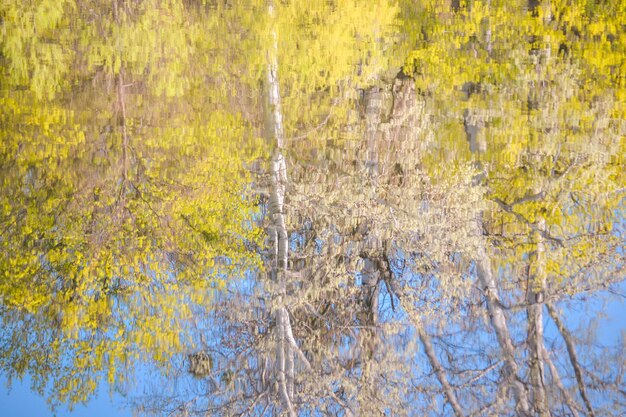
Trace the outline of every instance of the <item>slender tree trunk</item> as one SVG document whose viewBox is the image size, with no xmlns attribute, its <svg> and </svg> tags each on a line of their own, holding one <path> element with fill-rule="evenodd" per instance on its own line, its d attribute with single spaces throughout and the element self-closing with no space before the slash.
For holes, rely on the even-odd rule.
<svg viewBox="0 0 626 417">
<path fill-rule="evenodd" d="M 536 237 L 536 250 L 531 256 L 531 260 L 529 265 L 527 297 L 527 316 L 528 320 L 527 339 L 529 366 L 529 375 L 532 388 L 532 399 L 535 412 L 542 417 L 550 416 L 545 388 L 544 355 L 543 307 L 545 286 L 545 277 L 543 265 L 544 251 L 543 237 L 539 233 L 535 233 Z M 542 229 L 545 229 L 545 220 L 541 219 L 538 226 Z"/>
<path fill-rule="evenodd" d="M 545 295 L 545 274 L 544 261 L 545 255 L 544 238 L 536 229 L 547 230 L 545 219 L 539 217 L 536 228 L 532 233 L 536 251 L 530 254 L 530 260 L 528 268 L 528 283 L 526 300 L 528 305 L 527 310 L 528 325 L 527 330 L 527 340 L 530 384 L 532 389 L 532 398 L 534 411 L 541 417 L 546 417 L 550 415 L 545 386 L 544 354 L 546 350 L 544 346 L 543 311 Z M 547 64 L 550 56 L 550 46 L 544 50 L 545 60 L 537 62 L 536 71 L 539 76 L 543 72 L 541 67 Z M 540 87 L 532 88 L 526 101 L 530 107 L 533 100 L 531 92 L 543 95 Z M 530 0 L 528 4 L 529 10 L 533 10 L 537 6 Z M 540 189 L 534 189 L 533 194 L 538 195 L 543 191 Z M 529 107 L 529 122 L 531 124 Z"/>
<path fill-rule="evenodd" d="M 286 227 L 284 208 L 284 203 L 286 180 L 286 168 L 284 159 L 278 148 L 271 162 L 271 185 L 269 207 L 271 222 L 269 232 L 272 242 L 273 254 L 269 269 L 270 279 L 277 284 L 278 291 L 276 303 L 275 317 L 277 336 L 277 374 L 279 394 L 283 408 L 288 411 L 290 416 L 295 416 L 291 399 L 293 395 L 294 367 L 294 350 L 289 338 L 292 333 L 287 309 L 282 305 L 286 284 L 286 272 L 288 256 L 288 235 Z"/>
<path fill-rule="evenodd" d="M 365 118 L 365 141 L 367 145 L 366 159 L 365 163 L 369 179 L 377 187 L 379 172 L 379 148 L 382 134 L 380 130 L 382 119 L 382 115 L 385 110 L 387 97 L 381 89 L 377 87 L 367 89 L 364 96 Z M 376 260 L 383 249 L 379 237 L 365 232 L 362 250 L 364 257 L 364 266 L 362 270 L 362 285 L 361 292 L 363 301 L 365 324 L 370 325 L 376 325 L 378 320 L 378 303 L 380 274 Z M 362 225 L 364 230 L 368 229 L 368 224 Z"/>
<path fill-rule="evenodd" d="M 476 262 L 479 282 L 487 299 L 487 307 L 489 314 L 491 324 L 495 332 L 503 357 L 507 377 L 515 398 L 516 404 L 516 409 L 519 415 L 525 417 L 531 415 L 529 407 L 528 394 L 526 388 L 518 376 L 519 368 L 515 358 L 513 345 L 504 310 L 501 304 L 496 281 L 492 273 L 490 261 L 484 247 L 479 250 Z"/>
<path fill-rule="evenodd" d="M 278 335 L 277 339 L 277 366 L 278 392 L 283 409 L 287 412 L 290 417 L 296 416 L 291 399 L 290 391 L 293 391 L 289 385 L 293 380 L 293 352 L 288 343 L 286 336 L 286 329 L 287 325 L 285 317 L 287 313 L 285 308 L 279 308 L 276 313 L 276 327 Z M 291 362 L 291 369 L 289 369 L 289 362 Z"/>
<path fill-rule="evenodd" d="M 507 379 L 514 396 L 518 415 L 525 417 L 531 415 L 527 390 L 519 377 L 519 368 L 515 358 L 515 352 L 506 317 L 500 298 L 497 283 L 492 271 L 491 262 L 487 253 L 485 241 L 478 250 L 475 261 L 477 269 L 477 278 L 487 300 L 487 307 L 491 324 L 495 332 L 503 357 Z M 470 117 L 471 112 L 465 111 L 464 124 L 466 135 L 471 151 L 475 153 L 486 151 L 486 143 L 484 147 L 478 145 L 482 127 L 482 121 L 477 117 Z M 482 212 L 476 222 L 476 236 L 481 238 L 483 229 Z M 477 163 L 480 168 L 480 162 Z"/>
<path fill-rule="evenodd" d="M 294 375 L 295 371 L 294 360 L 294 344 L 289 315 L 286 307 L 282 305 L 286 289 L 286 271 L 288 264 L 288 235 L 286 227 L 284 204 L 287 180 L 286 165 L 282 150 L 284 146 L 284 137 L 283 120 L 278 75 L 278 57 L 277 32 L 271 31 L 272 43 L 267 53 L 267 78 L 266 133 L 268 140 L 275 143 L 275 150 L 272 158 L 270 171 L 271 185 L 269 204 L 269 213 L 271 221 L 269 233 L 272 241 L 273 254 L 269 271 L 271 280 L 277 284 L 278 291 L 274 315 L 276 324 L 277 341 L 276 350 L 278 393 L 283 410 L 291 417 L 297 416 L 292 401 L 294 393 Z M 274 16 L 273 4 L 269 3 L 268 10 L 270 17 Z"/>
</svg>

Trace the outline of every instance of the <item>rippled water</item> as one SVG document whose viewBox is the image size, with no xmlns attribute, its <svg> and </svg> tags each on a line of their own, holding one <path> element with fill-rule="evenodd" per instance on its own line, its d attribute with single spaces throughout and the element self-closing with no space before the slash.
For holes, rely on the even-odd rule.
<svg viewBox="0 0 626 417">
<path fill-rule="evenodd" d="M 54 407 L 88 403 L 106 389 L 124 394 L 127 406 L 145 415 L 276 416 L 618 416 L 626 412 L 624 303 L 626 102 L 626 4 L 597 1 L 497 2 L 338 0 L 333 2 L 209 1 L 41 1 L 0 5 L 1 36 L 0 261 L 0 368 L 5 379 L 19 385 L 23 377 Z"/>
</svg>

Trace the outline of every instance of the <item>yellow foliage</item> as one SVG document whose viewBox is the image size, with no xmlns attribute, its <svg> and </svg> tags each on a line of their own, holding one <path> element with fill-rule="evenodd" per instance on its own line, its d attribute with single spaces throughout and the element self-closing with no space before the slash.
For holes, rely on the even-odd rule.
<svg viewBox="0 0 626 417">
<path fill-rule="evenodd" d="M 0 46 L 6 66 L 0 75 L 0 168 L 2 172 L 1 213 L 0 298 L 6 309 L 1 318 L 15 330 L 35 334 L 44 345 L 38 353 L 29 346 L 7 345 L 0 352 L 0 366 L 10 375 L 34 374 L 40 391 L 51 381 L 54 401 L 81 402 L 91 395 L 102 377 L 112 384 L 124 381 L 128 356 L 154 357 L 164 363 L 193 340 L 179 330 L 186 324 L 193 304 L 209 308 L 214 288 L 225 289 L 224 275 L 260 265 L 258 257 L 245 246 L 260 244 L 261 234 L 253 228 L 256 209 L 248 193 L 249 176 L 242 166 L 264 152 L 251 127 L 224 91 L 203 86 L 207 79 L 217 77 L 216 69 L 200 65 L 196 60 L 226 47 L 205 34 L 203 27 L 217 16 L 186 9 L 181 1 L 132 2 L 116 11 L 97 2 L 45 1 L 4 3 L 0 10 L 3 22 Z M 27 363 L 41 364 L 28 369 L 10 359 L 15 356 L 29 358 L 44 355 Z M 94 10 L 102 15 L 94 22 Z M 64 366 L 74 354 L 72 365 Z"/>
</svg>

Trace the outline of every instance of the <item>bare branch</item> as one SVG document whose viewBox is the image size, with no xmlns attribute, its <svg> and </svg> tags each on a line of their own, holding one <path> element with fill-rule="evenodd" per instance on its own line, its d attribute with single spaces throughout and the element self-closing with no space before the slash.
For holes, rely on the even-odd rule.
<svg viewBox="0 0 626 417">
<path fill-rule="evenodd" d="M 557 369 L 544 346 L 542 346 L 543 350 L 543 359 L 549 367 L 552 378 L 556 385 L 559 389 L 564 397 L 568 407 L 572 413 L 573 417 L 579 417 L 577 406 L 569 393 L 563 384 Z"/>
<path fill-rule="evenodd" d="M 454 410 L 454 414 L 458 417 L 462 417 L 466 414 L 464 414 L 458 401 L 452 387 L 449 382 L 444 369 L 435 353 L 430 336 L 425 331 L 423 328 L 418 328 L 419 337 L 431 366 L 435 372 L 438 380 L 442 386 L 446 399 Z"/>
<path fill-rule="evenodd" d="M 553 320 L 565 342 L 571 364 L 574 369 L 575 374 L 578 385 L 579 392 L 590 416 L 595 417 L 594 411 L 586 392 L 585 384 L 583 380 L 581 367 L 579 363 L 574 342 L 572 337 L 552 305 L 547 302 L 546 306 L 549 314 Z"/>
</svg>

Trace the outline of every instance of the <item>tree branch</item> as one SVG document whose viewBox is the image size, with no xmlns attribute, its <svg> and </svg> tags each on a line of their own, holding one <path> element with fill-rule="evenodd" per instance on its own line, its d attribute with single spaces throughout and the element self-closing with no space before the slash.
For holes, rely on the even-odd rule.
<svg viewBox="0 0 626 417">
<path fill-rule="evenodd" d="M 562 393 L 566 403 L 571 412 L 574 417 L 579 417 L 578 410 L 574 401 L 565 387 L 562 382 L 557 369 L 544 346 L 542 346 L 543 350 L 543 359 L 548 366 L 553 380 L 556 385 Z"/>
<path fill-rule="evenodd" d="M 527 219 L 521 214 L 513 210 L 512 204 L 508 204 L 504 202 L 498 198 L 493 198 L 492 201 L 499 205 L 501 209 L 508 213 L 513 214 L 519 221 L 523 223 L 529 227 L 534 231 L 540 234 L 543 238 L 552 242 L 560 247 L 564 246 L 563 239 L 552 236 L 547 230 L 540 228 L 535 222 L 531 222 Z"/>
<path fill-rule="evenodd" d="M 552 304 L 547 303 L 546 306 L 549 314 L 553 320 L 557 327 L 566 344 L 567 349 L 570 361 L 574 369 L 575 375 L 578 385 L 579 392 L 590 416 L 595 417 L 594 411 L 586 392 L 586 388 L 582 376 L 582 370 L 578 360 L 574 342 L 572 337 L 557 313 Z"/>
<path fill-rule="evenodd" d="M 460 417 L 464 417 L 464 414 L 454 392 L 452 387 L 449 382 L 444 369 L 436 355 L 434 350 L 430 336 L 426 333 L 424 329 L 420 327 L 418 330 L 419 337 L 431 365 L 444 391 L 444 395 L 454 411 L 455 416 Z"/>
</svg>

